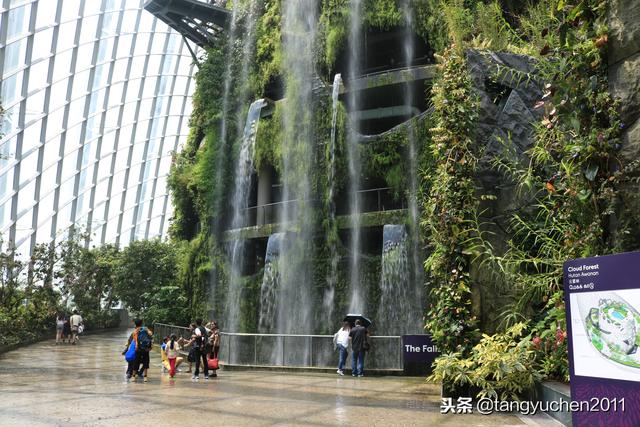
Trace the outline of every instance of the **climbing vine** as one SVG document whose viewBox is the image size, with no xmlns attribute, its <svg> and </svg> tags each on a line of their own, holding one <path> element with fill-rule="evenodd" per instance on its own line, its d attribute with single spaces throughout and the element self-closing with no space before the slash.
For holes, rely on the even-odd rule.
<svg viewBox="0 0 640 427">
<path fill-rule="evenodd" d="M 434 123 L 430 148 L 435 162 L 435 171 L 423 170 L 423 180 L 430 184 L 431 192 L 424 204 L 423 225 L 428 233 L 431 246 L 431 254 L 425 264 L 431 283 L 430 308 L 427 314 L 426 328 L 443 351 L 468 351 L 474 343 L 477 327 L 476 317 L 472 312 L 470 270 L 470 259 L 466 250 L 466 243 L 471 236 L 466 223 L 477 214 L 478 205 L 474 181 L 478 153 L 474 143 L 474 124 L 477 117 L 477 100 L 472 91 L 472 84 L 463 54 L 459 49 L 451 48 L 443 53 L 439 66 L 440 74 L 433 87 Z"/>
</svg>

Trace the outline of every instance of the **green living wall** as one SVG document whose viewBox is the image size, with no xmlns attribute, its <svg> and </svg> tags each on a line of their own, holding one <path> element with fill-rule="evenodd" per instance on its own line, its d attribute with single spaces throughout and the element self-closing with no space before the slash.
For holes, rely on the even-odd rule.
<svg viewBox="0 0 640 427">
<path fill-rule="evenodd" d="M 527 390 L 535 380 L 546 378 L 567 379 L 566 331 L 562 285 L 562 264 L 566 259 L 637 249 L 637 240 L 629 231 L 637 219 L 637 212 L 626 212 L 620 205 L 619 186 L 629 180 L 637 165 L 623 163 L 618 159 L 620 123 L 615 100 L 608 93 L 606 55 L 607 47 L 606 0 L 539 0 L 524 4 L 508 1 L 452 0 L 410 0 L 415 32 L 437 52 L 438 74 L 432 89 L 424 91 L 431 113 L 413 120 L 418 141 L 421 241 L 419 251 L 425 267 L 425 287 L 429 288 L 425 329 L 433 335 L 443 352 L 432 377 L 454 388 L 471 384 L 490 396 L 514 397 Z M 223 147 L 221 125 L 225 73 L 239 70 L 239 45 L 222 39 L 202 57 L 198 72 L 191 133 L 185 148 L 176 155 L 169 180 L 176 211 L 170 235 L 186 249 L 181 264 L 183 287 L 188 290 L 190 314 L 223 313 L 228 278 L 223 231 L 217 224 L 224 224 L 234 161 L 240 141 L 234 137 Z M 535 60 L 535 71 L 511 76 L 519 82 L 538 81 L 544 90 L 535 107 L 541 118 L 534 123 L 534 143 L 523 153 L 516 152 L 507 136 L 502 149 L 488 160 L 477 139 L 480 102 L 467 65 L 469 49 L 481 52 L 496 51 L 525 55 Z M 311 180 L 314 193 L 319 200 L 314 220 L 321 232 L 316 240 L 314 286 L 324 288 L 333 244 L 344 258 L 345 250 L 339 243 L 337 224 L 329 218 L 328 179 L 331 102 L 328 90 L 315 101 L 313 122 L 317 143 Z M 246 110 L 246 105 L 234 105 L 235 100 L 259 99 L 275 87 L 284 75 L 281 41 L 281 0 L 264 0 L 258 13 L 254 58 L 251 62 L 248 83 L 233 86 L 227 111 Z M 401 127 L 360 144 L 364 177 L 385 181 L 401 198 L 407 190 L 407 127 Z M 349 28 L 349 2 L 345 0 L 322 0 L 317 45 L 313 52 L 319 76 L 328 86 L 341 51 L 345 50 Z M 477 182 L 479 160 L 488 162 L 503 182 L 514 186 L 513 202 L 525 208 L 509 212 L 507 235 L 497 244 L 484 209 L 496 201 Z M 271 165 L 279 172 L 282 167 L 282 127 L 283 101 L 277 101 L 270 117 L 260 121 L 253 165 Z M 363 0 L 364 30 L 385 30 L 405 25 L 401 0 Z M 261 271 L 244 280 L 242 327 L 255 330 Z M 346 186 L 346 113 L 341 106 L 338 117 L 336 184 L 340 190 Z M 480 287 L 484 293 L 500 295 L 500 321 L 485 322 L 472 298 Z M 348 282 L 345 265 L 340 265 L 335 300 L 346 301 Z M 379 278 L 380 258 L 366 257 L 364 273 Z M 227 119 L 228 136 L 244 124 Z M 498 67 L 493 71 L 496 82 L 505 70 Z M 615 218 L 619 229 L 612 235 L 610 225 Z M 239 2 L 248 11 L 249 0 Z"/>
</svg>

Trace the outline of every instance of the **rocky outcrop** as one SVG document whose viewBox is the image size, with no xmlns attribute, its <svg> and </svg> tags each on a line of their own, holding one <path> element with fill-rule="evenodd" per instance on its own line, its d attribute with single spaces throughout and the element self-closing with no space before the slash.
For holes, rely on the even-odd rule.
<svg viewBox="0 0 640 427">
<path fill-rule="evenodd" d="M 640 5 L 637 0 L 611 0 L 608 2 L 609 52 L 609 64 L 612 65 L 622 61 L 632 56 L 640 51 Z"/>
<path fill-rule="evenodd" d="M 638 150 L 627 145 L 640 144 L 640 140 L 634 135 L 629 134 L 629 131 L 640 117 L 640 6 L 637 0 L 610 0 L 608 14 L 609 38 L 609 82 L 611 94 L 621 100 L 621 107 L 622 119 L 627 130 L 623 138 L 626 146 L 623 151 L 628 153 L 637 152 Z"/>
<path fill-rule="evenodd" d="M 608 7 L 609 44 L 608 50 L 609 74 L 609 88 L 612 95 L 620 100 L 620 112 L 624 127 L 621 137 L 622 146 L 619 154 L 619 158 L 622 167 L 628 167 L 640 159 L 640 5 L 638 0 L 609 0 Z M 625 239 L 623 235 L 618 236 L 617 229 L 620 220 L 626 219 L 629 223 L 628 214 L 638 215 L 640 211 L 640 187 L 636 180 L 631 180 L 620 188 L 621 194 L 620 206 L 625 208 L 625 212 L 613 220 L 611 229 L 614 239 Z M 640 239 L 640 228 L 635 225 L 630 232 L 635 240 Z M 637 175 L 637 170 L 631 172 Z M 638 222 L 633 219 L 630 223 Z"/>
<path fill-rule="evenodd" d="M 542 111 L 534 109 L 534 104 L 542 98 L 542 84 L 536 73 L 536 64 L 534 58 L 505 52 L 467 51 L 468 66 L 480 104 L 475 138 L 482 154 L 478 165 L 477 178 L 481 193 L 493 196 L 495 200 L 483 201 L 481 207 L 483 228 L 491 233 L 485 235 L 498 252 L 506 250 L 506 242 L 510 237 L 507 231 L 512 213 L 528 205 L 515 196 L 514 183 L 493 165 L 493 160 L 506 149 L 512 150 L 517 156 L 525 156 L 525 152 L 534 144 L 535 124 L 542 119 Z M 505 306 L 509 302 L 495 294 L 495 277 L 488 277 L 475 264 L 470 268 L 476 285 L 472 290 L 474 313 L 478 314 L 482 324 L 489 328 L 499 323 L 500 308 Z"/>
</svg>

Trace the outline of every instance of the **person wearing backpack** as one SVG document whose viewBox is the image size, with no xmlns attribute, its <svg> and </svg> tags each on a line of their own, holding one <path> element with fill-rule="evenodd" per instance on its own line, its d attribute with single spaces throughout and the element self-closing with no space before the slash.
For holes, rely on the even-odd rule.
<svg viewBox="0 0 640 427">
<path fill-rule="evenodd" d="M 206 347 L 208 339 L 208 334 L 206 330 L 202 325 L 202 319 L 196 319 L 196 325 L 192 332 L 192 336 L 189 342 L 193 347 L 192 350 L 194 353 L 196 367 L 192 379 L 197 380 L 199 379 L 199 371 L 200 365 L 202 362 L 205 379 L 209 379 L 209 373 L 208 368 Z"/>
<path fill-rule="evenodd" d="M 80 315 L 77 310 L 73 309 L 73 314 L 69 319 L 71 327 L 72 337 L 71 343 L 75 345 L 77 343 L 78 339 L 78 335 L 80 326 L 83 325 L 83 319 Z"/>
<path fill-rule="evenodd" d="M 132 340 L 135 344 L 135 353 L 136 357 L 132 365 L 130 362 L 127 371 L 127 379 L 130 379 L 135 370 L 137 373 L 138 377 L 144 377 L 144 382 L 148 382 L 149 357 L 149 353 L 152 347 L 153 332 L 144 326 L 141 319 L 134 320 L 135 328 L 129 338 L 126 349 L 123 353 L 123 356 L 131 344 Z"/>
</svg>

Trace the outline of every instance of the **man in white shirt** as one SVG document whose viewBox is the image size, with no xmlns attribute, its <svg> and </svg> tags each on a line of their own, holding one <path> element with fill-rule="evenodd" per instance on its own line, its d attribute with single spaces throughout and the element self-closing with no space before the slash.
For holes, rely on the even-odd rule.
<svg viewBox="0 0 640 427">
<path fill-rule="evenodd" d="M 82 317 L 78 314 L 77 310 L 73 310 L 73 314 L 70 318 L 70 323 L 72 334 L 72 344 L 76 344 L 76 343 L 78 339 L 78 331 L 79 327 L 83 322 L 83 321 Z"/>
</svg>

